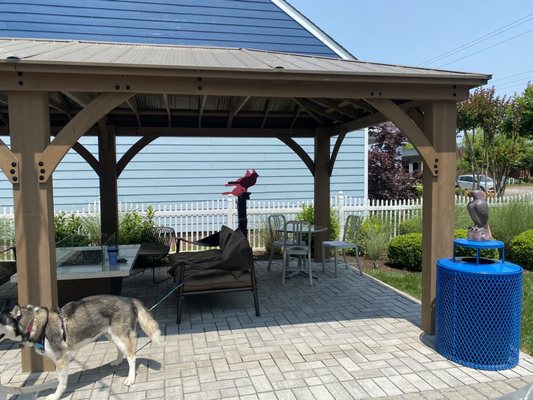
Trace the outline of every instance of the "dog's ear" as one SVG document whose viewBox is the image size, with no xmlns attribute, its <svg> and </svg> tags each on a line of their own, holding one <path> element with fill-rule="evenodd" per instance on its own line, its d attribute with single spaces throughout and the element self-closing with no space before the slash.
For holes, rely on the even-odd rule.
<svg viewBox="0 0 533 400">
<path fill-rule="evenodd" d="M 20 318 L 22 314 L 21 308 L 18 304 L 14 306 L 10 312 L 10 314 L 13 318 L 18 319 Z"/>
</svg>

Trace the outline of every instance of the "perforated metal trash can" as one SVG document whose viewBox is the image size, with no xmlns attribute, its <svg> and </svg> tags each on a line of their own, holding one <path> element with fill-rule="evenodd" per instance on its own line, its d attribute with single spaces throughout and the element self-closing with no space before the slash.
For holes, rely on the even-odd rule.
<svg viewBox="0 0 533 400">
<path fill-rule="evenodd" d="M 519 361 L 522 279 L 522 267 L 500 260 L 491 260 L 475 258 L 457 258 L 441 259 L 437 261 L 436 304 L 436 350 L 450 360 L 472 368 L 488 370 L 500 370 L 513 368 Z"/>
</svg>

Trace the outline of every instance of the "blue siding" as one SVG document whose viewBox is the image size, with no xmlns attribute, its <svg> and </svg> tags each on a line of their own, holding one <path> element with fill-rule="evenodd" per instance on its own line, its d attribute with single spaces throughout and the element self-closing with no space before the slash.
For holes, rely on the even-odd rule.
<svg viewBox="0 0 533 400">
<path fill-rule="evenodd" d="M 313 200 L 313 177 L 302 162 L 286 145 L 274 139 L 164 138 L 160 138 L 149 145 L 131 162 L 119 178 L 119 200 L 125 202 L 153 204 L 172 204 L 182 202 L 196 202 L 219 199 L 222 192 L 231 188 L 224 187 L 225 183 L 242 175 L 247 168 L 255 168 L 261 176 L 252 190 L 252 200 L 269 201 Z M 54 190 L 54 202 L 57 209 L 87 208 L 87 203 L 97 201 L 99 197 L 97 176 L 77 153 L 70 151 L 60 164 L 53 176 Z M 348 195 L 364 197 L 364 137 L 362 132 L 353 132 L 347 136 L 339 153 L 331 183 L 331 195 L 341 190 Z M 2 174 L 0 181 L 0 206 L 12 206 L 12 186 Z M 134 138 L 117 138 L 118 159 L 134 142 Z M 96 137 L 83 137 L 81 141 L 93 154 L 97 154 Z M 313 151 L 313 139 L 298 139 L 299 144 L 311 155 Z"/>
<path fill-rule="evenodd" d="M 334 57 L 339 58 L 334 52 L 269 0 L 177 0 L 173 1 L 101 0 L 55 0 L 51 1 L 35 0 L 14 1 L 0 0 L 0 37 L 89 40 L 94 41 L 227 47 L 238 47 Z"/>
</svg>

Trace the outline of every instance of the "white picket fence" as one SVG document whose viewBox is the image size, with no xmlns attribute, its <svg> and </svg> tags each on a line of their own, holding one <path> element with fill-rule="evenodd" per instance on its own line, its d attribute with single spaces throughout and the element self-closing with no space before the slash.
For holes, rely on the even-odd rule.
<svg viewBox="0 0 533 400">
<path fill-rule="evenodd" d="M 197 240 L 215 232 L 224 224 L 233 228 L 238 227 L 237 210 L 234 198 L 223 198 L 217 201 L 161 205 L 155 208 L 155 221 L 156 225 L 173 227 L 178 237 L 186 237 L 190 240 Z M 420 215 L 422 208 L 422 199 L 391 201 L 371 200 L 365 201 L 360 198 L 346 197 L 341 193 L 331 198 L 331 205 L 339 217 L 342 232 L 342 225 L 348 215 L 354 213 L 366 217 L 375 216 L 388 223 L 391 227 L 393 236 L 397 236 L 399 226 L 402 222 Z M 248 204 L 247 210 L 249 237 L 253 249 L 264 249 L 265 237 L 267 232 L 266 219 L 269 214 L 284 214 L 288 220 L 293 219 L 302 209 L 302 204 L 312 205 L 312 202 L 258 202 L 251 200 Z M 4 248 L 14 245 L 12 236 L 14 231 L 12 208 L 3 208 L 0 212 L 0 240 Z M 528 194 L 488 199 L 490 206 L 497 206 L 518 200 L 533 202 L 533 195 Z M 90 203 L 87 209 L 72 212 L 81 217 L 89 216 L 93 218 L 99 214 L 99 203 Z M 121 203 L 119 209 L 122 213 L 135 211 L 145 215 L 147 205 Z M 459 196 L 455 198 L 457 205 L 466 205 L 472 198 Z M 182 250 L 195 250 L 194 246 L 186 244 Z M 11 257 L 13 252 L 8 252 L 3 257 Z M 4 259 L 0 254 L 0 259 Z"/>
</svg>

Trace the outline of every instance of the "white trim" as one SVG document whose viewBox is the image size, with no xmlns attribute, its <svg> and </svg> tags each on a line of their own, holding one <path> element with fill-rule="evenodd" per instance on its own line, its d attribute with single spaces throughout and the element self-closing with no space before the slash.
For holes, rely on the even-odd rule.
<svg viewBox="0 0 533 400">
<path fill-rule="evenodd" d="M 284 0 L 270 0 L 276 5 L 318 39 L 342 58 L 348 60 L 357 60 L 357 59 L 333 39 L 302 14 L 296 9 Z"/>
<path fill-rule="evenodd" d="M 365 127 L 364 132 L 364 164 L 363 168 L 364 180 L 363 186 L 364 190 L 364 197 L 365 205 L 368 201 L 368 159 L 369 143 L 368 138 L 369 140 L 369 129 Z"/>
</svg>

